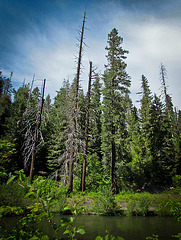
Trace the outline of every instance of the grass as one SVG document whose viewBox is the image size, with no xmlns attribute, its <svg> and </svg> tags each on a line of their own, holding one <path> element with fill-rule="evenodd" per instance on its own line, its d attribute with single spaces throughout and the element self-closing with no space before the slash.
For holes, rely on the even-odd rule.
<svg viewBox="0 0 181 240">
<path fill-rule="evenodd" d="M 70 204 L 77 201 L 81 200 L 83 201 L 82 205 L 84 208 L 84 214 L 95 214 L 112 215 L 116 214 L 144 216 L 150 215 L 169 216 L 181 216 L 181 188 L 172 188 L 164 192 L 151 194 L 147 192 L 137 193 L 128 191 L 130 192 L 123 191 L 116 195 L 112 195 L 112 194 L 108 189 L 103 192 L 88 192 L 72 194 L 68 201 Z"/>
</svg>

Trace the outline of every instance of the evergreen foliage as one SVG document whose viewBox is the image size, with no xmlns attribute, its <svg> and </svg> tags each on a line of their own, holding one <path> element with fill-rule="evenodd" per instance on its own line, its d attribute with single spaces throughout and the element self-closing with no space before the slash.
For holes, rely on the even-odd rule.
<svg viewBox="0 0 181 240">
<path fill-rule="evenodd" d="M 106 65 L 106 69 L 103 76 L 104 86 L 102 91 L 103 95 L 103 104 L 102 108 L 103 112 L 102 119 L 102 150 L 104 153 L 104 162 L 107 170 L 111 172 L 111 178 L 112 188 L 115 193 L 118 191 L 117 184 L 117 179 L 116 175 L 117 163 L 122 163 L 125 159 L 125 150 L 124 141 L 126 137 L 126 117 L 127 105 L 126 96 L 129 91 L 130 83 L 130 79 L 126 71 L 126 64 L 123 60 L 127 57 L 125 55 L 128 51 L 123 50 L 121 46 L 123 39 L 118 35 L 118 31 L 114 28 L 108 36 L 108 45 L 105 49 L 109 51 L 108 52 L 107 58 L 108 64 Z"/>
<path fill-rule="evenodd" d="M 134 107 L 129 95 L 130 78 L 126 71 L 125 59 L 128 52 L 122 48 L 123 38 L 118 35 L 118 31 L 114 28 L 108 35 L 107 48 L 107 62 L 104 73 L 101 78 L 98 74 L 94 75 L 91 91 L 89 119 L 86 176 L 86 191 L 102 191 L 111 187 L 114 193 L 124 189 L 128 189 L 140 191 L 147 189 L 151 191 L 171 186 L 174 179 L 178 179 L 181 174 L 181 111 L 174 108 L 166 82 L 166 69 L 162 64 L 160 70 L 162 92 L 161 96 L 152 95 L 148 80 L 143 74 L 141 80 L 140 103 L 139 108 Z M 79 85 L 77 90 L 77 78 L 73 78 L 72 83 L 65 79 L 52 103 L 50 95 L 45 98 L 43 113 L 41 132 L 38 137 L 38 142 L 36 148 L 36 155 L 35 174 L 47 176 L 68 185 L 68 178 L 70 154 L 70 148 L 72 143 L 74 148 L 73 159 L 73 177 L 75 185 L 75 190 L 79 190 L 81 179 L 83 152 L 83 147 L 85 136 L 86 100 L 87 96 Z M 30 161 L 32 152 L 30 146 L 33 140 L 37 116 L 41 100 L 41 95 L 38 88 L 30 89 L 29 84 L 23 84 L 18 90 L 12 89 L 11 79 L 12 73 L 9 78 L 3 77 L 0 71 L 0 146 L 1 150 L 0 159 L 1 181 L 5 181 L 7 173 L 23 168 L 27 169 L 26 173 L 29 174 Z M 78 91 L 76 102 L 76 110 L 73 118 L 72 112 L 76 91 Z M 73 120 L 76 128 L 72 131 Z M 75 137 L 72 142 L 72 133 Z"/>
</svg>

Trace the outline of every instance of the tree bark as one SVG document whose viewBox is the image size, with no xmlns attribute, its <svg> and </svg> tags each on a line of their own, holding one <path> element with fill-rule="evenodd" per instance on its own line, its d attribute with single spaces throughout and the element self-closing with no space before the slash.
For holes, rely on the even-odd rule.
<svg viewBox="0 0 181 240">
<path fill-rule="evenodd" d="M 88 135 L 89 121 L 89 117 L 90 103 L 91 87 L 92 71 L 92 62 L 90 62 L 90 66 L 89 81 L 88 87 L 87 100 L 87 108 L 86 112 L 85 129 L 85 141 L 84 145 L 83 162 L 82 170 L 81 187 L 81 191 L 85 191 L 85 183 L 86 173 L 87 157 L 88 140 Z"/>
<path fill-rule="evenodd" d="M 43 90 L 41 104 L 40 108 L 38 112 L 36 122 L 34 136 L 34 140 L 32 150 L 32 157 L 31 161 L 30 174 L 29 176 L 31 183 L 33 179 L 34 168 L 35 158 L 36 153 L 35 155 L 35 149 L 38 138 L 38 132 L 41 125 L 42 112 L 44 103 L 44 97 L 45 87 L 46 79 L 44 79 Z"/>
<path fill-rule="evenodd" d="M 81 64 L 82 55 L 83 45 L 83 40 L 85 24 L 86 11 L 85 10 L 84 15 L 82 27 L 80 43 L 79 52 L 78 62 L 76 80 L 76 86 L 74 102 L 72 121 L 71 132 L 72 130 L 72 136 L 70 148 L 70 152 L 69 169 L 69 180 L 68 193 L 71 193 L 73 190 L 73 176 L 74 160 L 74 156 L 75 152 L 74 149 L 76 137 L 76 120 L 77 108 L 79 89 L 80 76 Z"/>
<path fill-rule="evenodd" d="M 115 139 L 114 140 L 115 135 L 115 131 L 114 120 L 113 122 L 114 116 L 113 118 L 114 113 L 112 111 L 112 115 L 111 132 L 112 137 L 111 144 L 111 157 L 112 157 L 111 161 L 112 159 L 111 166 L 112 164 L 111 169 L 111 180 L 112 186 L 111 186 L 114 193 L 115 195 L 117 192 L 117 184 L 115 168 L 116 158 L 116 154 Z M 112 108 L 114 108 L 114 92 L 113 88 L 115 79 L 114 78 L 113 76 L 112 81 L 111 97 L 112 103 Z"/>
</svg>

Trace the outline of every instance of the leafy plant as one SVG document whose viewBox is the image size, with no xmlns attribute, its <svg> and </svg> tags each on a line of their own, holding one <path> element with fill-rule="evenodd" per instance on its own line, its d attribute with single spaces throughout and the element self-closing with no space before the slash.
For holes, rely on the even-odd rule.
<svg viewBox="0 0 181 240">
<path fill-rule="evenodd" d="M 82 207 L 78 208 L 82 202 L 80 201 L 81 202 L 77 203 L 70 207 L 71 213 L 72 211 L 72 216 L 69 218 L 61 218 L 61 227 L 66 227 L 66 229 L 63 234 L 70 236 L 67 239 L 76 240 L 75 235 L 77 234 L 81 234 L 81 235 L 85 234 L 85 231 L 83 226 L 76 227 L 74 226 L 74 222 L 76 218 L 83 210 L 83 208 Z M 68 206 L 63 209 L 65 210 L 69 210 L 69 208 Z"/>
<path fill-rule="evenodd" d="M 117 237 L 114 236 L 109 234 L 108 232 L 105 237 L 98 236 L 94 239 L 97 240 L 124 240 L 124 238 L 119 236 Z"/>
<path fill-rule="evenodd" d="M 136 215 L 146 216 L 148 212 L 150 203 L 150 200 L 148 196 L 144 195 L 142 195 L 138 200 L 137 202 L 135 211 Z"/>
<path fill-rule="evenodd" d="M 146 237 L 146 240 L 158 240 L 158 235 L 153 234 L 152 237 Z"/>
<path fill-rule="evenodd" d="M 15 174 L 18 174 L 10 177 L 7 183 L 9 185 L 18 175 L 19 183 L 23 188 L 28 187 L 29 189 L 28 193 L 26 193 L 25 198 L 33 198 L 35 203 L 28 207 L 27 208 L 28 212 L 24 217 L 20 219 L 17 226 L 11 231 L 5 234 L 5 236 L 1 236 L 1 239 L 49 239 L 47 235 L 43 235 L 38 226 L 41 220 L 45 217 L 51 225 L 54 230 L 55 239 L 63 239 L 58 237 L 58 229 L 66 227 L 66 229 L 64 232 L 65 236 L 67 234 L 69 239 L 75 240 L 75 234 L 84 234 L 85 232 L 84 227 L 75 227 L 73 223 L 78 214 L 82 211 L 81 207 L 77 208 L 82 202 L 72 205 L 70 209 L 73 215 L 69 218 L 62 218 L 60 223 L 58 226 L 53 220 L 53 214 L 51 211 L 56 201 L 57 193 L 59 186 L 55 186 L 56 188 L 51 189 L 50 185 L 48 180 L 46 186 L 46 181 L 41 177 L 39 177 L 30 184 L 29 181 L 26 181 L 26 177 L 23 171 L 21 170 Z M 68 206 L 63 209 L 64 211 L 69 209 Z M 8 210 L 8 207 L 6 207 L 4 212 Z M 11 207 L 9 210 L 12 210 Z M 18 211 L 18 209 L 15 210 Z"/>
<path fill-rule="evenodd" d="M 111 215 L 115 214 L 116 211 L 118 207 L 116 202 L 115 200 L 115 196 L 112 191 L 108 189 L 104 189 L 102 192 L 102 194 L 95 200 L 95 204 L 94 209 L 98 212 L 104 215 Z"/>
<path fill-rule="evenodd" d="M 178 239 L 181 240 L 181 233 L 176 234 L 178 235 L 173 235 L 171 236 Z"/>
</svg>

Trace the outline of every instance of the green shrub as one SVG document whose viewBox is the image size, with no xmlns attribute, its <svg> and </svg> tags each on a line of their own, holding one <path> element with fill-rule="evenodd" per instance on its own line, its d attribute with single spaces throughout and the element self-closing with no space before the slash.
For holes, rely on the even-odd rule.
<svg viewBox="0 0 181 240">
<path fill-rule="evenodd" d="M 23 213 L 24 212 L 22 208 L 20 207 L 12 206 L 14 207 L 10 206 L 0 206 L 0 217 L 8 215 L 19 215 Z"/>
<path fill-rule="evenodd" d="M 181 185 L 181 175 L 175 175 L 172 179 L 173 183 L 173 187 L 179 187 L 180 189 Z"/>
<path fill-rule="evenodd" d="M 111 190 L 107 189 L 106 189 L 104 190 L 103 190 L 101 195 L 95 200 L 95 205 L 94 207 L 95 211 L 101 214 L 106 215 L 111 215 L 115 214 L 116 210 L 118 210 L 118 208 L 117 204 L 115 200 L 115 196 Z"/>
<path fill-rule="evenodd" d="M 141 195 L 137 202 L 135 210 L 136 215 L 146 216 L 148 213 L 149 208 L 150 204 L 150 200 L 149 196 L 145 195 Z"/>
<path fill-rule="evenodd" d="M 24 207 L 31 202 L 30 201 L 30 200 L 24 198 L 24 196 L 27 192 L 28 190 L 27 188 L 23 188 L 19 185 L 17 181 L 8 185 L 4 184 L 0 185 L 0 206 L 11 206 Z"/>
<path fill-rule="evenodd" d="M 155 201 L 156 209 L 156 211 L 155 211 L 158 215 L 165 216 L 174 216 L 178 218 L 179 219 L 181 215 L 181 199 L 179 198 L 170 198 L 167 196 L 165 196 L 160 198 Z"/>
<path fill-rule="evenodd" d="M 15 170 L 16 168 L 16 164 L 13 159 L 16 153 L 15 144 L 12 143 L 7 140 L 3 139 L 0 139 L 0 172 L 4 172 L 8 173 Z M 6 181 L 5 174 L 4 177 L 1 173 L 0 177 L 0 181 L 1 183 L 5 181 Z"/>
<path fill-rule="evenodd" d="M 134 215 L 135 213 L 136 201 L 131 199 L 130 199 L 128 203 L 127 210 L 123 213 L 126 215 Z"/>
<path fill-rule="evenodd" d="M 54 203 L 51 209 L 50 210 L 54 212 L 62 212 L 64 207 L 67 200 L 67 195 L 66 197 L 67 192 L 66 188 L 61 184 L 58 182 L 54 180 L 46 179 L 47 180 L 42 179 L 43 181 L 39 184 L 37 186 L 37 190 L 40 198 L 47 199 L 52 198 L 54 201 Z"/>
</svg>

